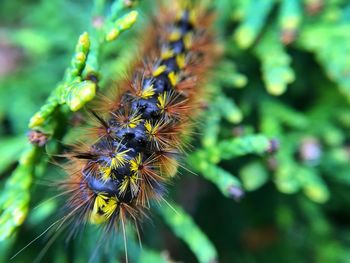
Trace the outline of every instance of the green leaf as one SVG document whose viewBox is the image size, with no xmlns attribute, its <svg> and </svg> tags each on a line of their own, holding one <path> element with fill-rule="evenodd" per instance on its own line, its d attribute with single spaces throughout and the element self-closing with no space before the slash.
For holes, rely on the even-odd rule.
<svg viewBox="0 0 350 263">
<path fill-rule="evenodd" d="M 298 174 L 297 175 L 305 195 L 313 201 L 319 203 L 324 203 L 329 200 L 330 194 L 327 186 L 323 180 L 320 176 L 314 169 L 308 168 L 302 168 L 304 169 L 300 169 Z"/>
<path fill-rule="evenodd" d="M 167 261 L 159 252 L 148 249 L 147 249 L 143 247 L 140 254 L 138 262 L 141 263 L 150 263 L 148 262 L 157 263 L 165 263 L 169 262 L 170 263 L 170 261 Z"/>
<path fill-rule="evenodd" d="M 250 47 L 254 42 L 262 29 L 271 10 L 274 4 L 274 0 L 256 0 L 254 1 L 250 1 L 249 5 L 247 8 L 247 13 L 238 29 L 236 31 L 235 35 L 235 39 L 239 46 L 244 49 Z"/>
<path fill-rule="evenodd" d="M 244 166 L 240 171 L 240 175 L 245 190 L 249 191 L 253 191 L 259 188 L 266 183 L 268 179 L 268 175 L 265 167 L 259 162 L 251 162 Z"/>
<path fill-rule="evenodd" d="M 187 214 L 181 207 L 171 201 L 169 204 L 161 206 L 158 210 L 162 217 L 166 223 L 176 235 L 178 237 L 184 241 L 195 255 L 197 259 L 200 263 L 211 263 L 217 261 L 217 253 L 215 248 L 207 237 L 199 228 L 195 223 L 190 215 Z"/>
<path fill-rule="evenodd" d="M 262 65 L 261 67 L 262 71 L 263 77 L 267 91 L 271 94 L 277 96 L 283 94 L 287 89 L 287 85 L 293 82 L 295 78 L 293 69 L 290 67 L 291 62 L 291 58 L 285 50 L 282 44 L 279 40 L 278 36 L 278 32 L 274 30 L 270 30 L 265 33 L 260 42 L 254 49 L 255 53 L 260 60 Z"/>
<path fill-rule="evenodd" d="M 256 135 L 249 135 L 237 138 L 229 139 L 221 141 L 217 146 L 218 151 L 222 160 L 232 159 L 232 158 L 249 154 L 262 154 L 266 152 L 269 148 L 270 144 L 269 139 L 263 135 L 258 134 Z"/>
<path fill-rule="evenodd" d="M 189 165 L 194 171 L 198 171 L 204 178 L 210 181 L 217 186 L 220 191 L 227 197 L 231 198 L 238 199 L 243 195 L 243 193 L 240 181 L 233 175 L 229 172 L 225 170 L 214 164 L 209 163 L 206 159 L 202 152 L 198 152 L 188 157 L 187 161 L 188 161 Z"/>
<path fill-rule="evenodd" d="M 17 136 L 19 137 L 11 137 L 1 138 L 0 141 L 0 154 L 1 158 L 0 167 L 0 174 L 2 174 L 10 165 L 15 163 L 17 159 L 18 159 L 21 152 L 24 148 L 27 143 L 27 141 L 26 137 L 22 136 Z"/>
</svg>

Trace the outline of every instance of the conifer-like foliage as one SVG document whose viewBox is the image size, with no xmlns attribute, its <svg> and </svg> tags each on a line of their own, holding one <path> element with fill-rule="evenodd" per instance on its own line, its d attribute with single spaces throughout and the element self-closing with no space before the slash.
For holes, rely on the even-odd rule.
<svg viewBox="0 0 350 263">
<path fill-rule="evenodd" d="M 349 262 L 350 212 L 350 154 L 349 141 L 350 121 L 350 4 L 345 0 L 204 0 L 199 2 L 215 13 L 212 27 L 222 58 L 216 59 L 205 89 L 209 91 L 201 107 L 204 113 L 196 117 L 191 136 L 177 136 L 187 153 L 180 158 L 176 176 L 163 193 L 160 204 L 154 201 L 136 229 L 129 223 L 125 227 L 129 262 Z M 63 195 L 57 183 L 66 177 L 63 168 L 64 156 L 86 131 L 85 126 L 97 119 L 87 110 L 96 108 L 96 93 L 111 97 L 107 89 L 124 79 L 140 54 L 140 45 L 150 37 L 145 32 L 153 17 L 162 15 L 161 5 L 171 7 L 174 1 L 93 0 L 89 1 L 53 0 L 1 0 L 0 6 L 0 262 L 6 262 L 31 241 L 36 241 L 13 258 L 13 262 L 31 262 L 39 258 L 44 262 L 125 262 L 125 249 L 122 231 L 109 233 L 89 224 L 77 232 L 61 226 Z M 154 123 L 145 121 L 145 128 L 151 136 Z M 133 156 L 131 170 L 141 163 L 137 156 Z M 160 97 L 159 107 L 166 102 Z M 150 94 L 143 90 L 145 98 Z M 140 248 L 138 232 L 142 243 Z"/>
</svg>

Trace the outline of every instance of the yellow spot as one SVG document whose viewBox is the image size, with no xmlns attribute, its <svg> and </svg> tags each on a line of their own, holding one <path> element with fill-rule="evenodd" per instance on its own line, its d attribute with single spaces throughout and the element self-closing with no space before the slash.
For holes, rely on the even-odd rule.
<svg viewBox="0 0 350 263">
<path fill-rule="evenodd" d="M 190 32 L 188 33 L 184 36 L 183 40 L 185 47 L 187 50 L 191 48 L 192 46 L 193 38 L 193 34 L 194 33 Z"/>
<path fill-rule="evenodd" d="M 128 176 L 124 176 L 124 178 L 120 186 L 119 185 L 119 189 L 118 189 L 120 193 L 125 193 L 125 191 L 126 191 L 129 184 Z"/>
<path fill-rule="evenodd" d="M 100 194 L 96 196 L 94 203 L 93 210 L 91 211 L 90 218 L 90 222 L 93 224 L 100 224 L 105 222 L 109 219 L 116 209 L 118 204 L 117 199 L 114 197 L 107 197 L 109 196 L 102 194 Z"/>
<path fill-rule="evenodd" d="M 100 170 L 99 168 L 102 178 L 102 180 L 106 181 L 110 178 L 111 174 L 112 168 L 108 167 L 100 167 Z"/>
<path fill-rule="evenodd" d="M 170 49 L 166 49 L 168 50 L 163 51 L 161 55 L 161 58 L 164 60 L 166 60 L 174 56 L 174 51 Z"/>
<path fill-rule="evenodd" d="M 163 73 L 167 68 L 167 66 L 166 65 L 162 65 L 160 66 L 153 72 L 153 76 L 156 77 Z"/>
<path fill-rule="evenodd" d="M 120 30 L 113 28 L 107 33 L 106 37 L 106 41 L 110 41 L 108 42 L 115 40 L 120 34 L 121 33 Z"/>
<path fill-rule="evenodd" d="M 138 154 L 135 158 L 130 161 L 130 169 L 132 172 L 136 172 L 138 171 L 140 166 L 142 162 L 142 159 L 141 154 Z"/>
<path fill-rule="evenodd" d="M 122 17 L 123 18 L 118 19 L 115 23 L 116 26 L 120 26 L 121 29 L 124 30 L 128 29 L 135 23 L 138 16 L 138 12 L 134 10 L 130 12 Z"/>
<path fill-rule="evenodd" d="M 148 134 L 150 134 L 152 130 L 152 125 L 150 121 L 148 120 L 146 120 L 145 124 L 145 128 Z"/>
<path fill-rule="evenodd" d="M 169 79 L 173 87 L 177 84 L 178 78 L 177 74 L 174 73 L 176 72 L 170 72 L 168 75 L 168 79 Z"/>
<path fill-rule="evenodd" d="M 142 89 L 141 96 L 141 98 L 146 99 L 147 99 L 153 96 L 155 93 L 153 86 L 154 85 L 150 85 Z"/>
<path fill-rule="evenodd" d="M 193 8 L 191 11 L 190 9 L 189 18 L 189 22 L 194 25 L 196 21 L 197 15 L 195 10 Z"/>
<path fill-rule="evenodd" d="M 159 130 L 159 123 L 158 123 L 154 125 L 152 125 L 152 124 L 148 119 L 145 123 L 145 127 L 146 131 L 147 134 L 150 139 L 154 139 L 152 138 L 156 135 L 158 128 Z"/>
<path fill-rule="evenodd" d="M 43 123 L 44 123 L 45 120 L 41 113 L 42 112 L 37 112 L 31 119 L 29 124 L 29 128 L 33 128 L 34 127 L 39 126 Z"/>
<path fill-rule="evenodd" d="M 181 37 L 181 32 L 178 30 L 173 30 L 169 37 L 169 41 L 174 42 L 174 41 L 178 41 Z"/>
<path fill-rule="evenodd" d="M 180 9 L 176 14 L 176 21 L 180 21 L 182 17 L 183 13 L 182 9 L 181 11 Z"/>
<path fill-rule="evenodd" d="M 118 190 L 122 194 L 126 192 L 130 184 L 130 188 L 131 190 L 132 196 L 135 196 L 138 190 L 137 179 L 137 173 L 134 173 L 130 176 L 124 176 L 124 178 Z"/>
<path fill-rule="evenodd" d="M 131 128 L 135 128 L 142 120 L 142 115 L 140 114 L 141 115 L 132 116 L 129 121 L 128 126 Z"/>
<path fill-rule="evenodd" d="M 79 46 L 83 47 L 84 50 L 85 48 L 85 52 L 90 46 L 90 41 L 89 36 L 87 32 L 84 32 L 84 33 L 80 35 L 78 42 L 79 42 Z"/>
<path fill-rule="evenodd" d="M 185 12 L 189 12 L 189 19 L 188 21 L 193 24 L 195 23 L 197 17 L 197 13 L 196 12 L 193 8 L 193 3 L 192 5 L 191 1 L 185 0 L 181 1 L 180 0 L 180 5 L 181 9 L 176 15 L 176 20 L 179 21 L 185 17 Z"/>
<path fill-rule="evenodd" d="M 165 108 L 167 96 L 167 92 L 165 92 L 163 93 L 158 95 L 157 101 L 158 99 L 157 107 L 161 109 L 161 112 L 163 112 Z"/>
<path fill-rule="evenodd" d="M 83 63 L 86 59 L 86 55 L 82 52 L 78 52 L 77 54 L 76 52 L 75 58 L 79 63 Z"/>
<path fill-rule="evenodd" d="M 176 56 L 176 62 L 180 69 L 183 69 L 185 66 L 185 54 L 180 54 Z"/>
<path fill-rule="evenodd" d="M 113 169 L 123 166 L 127 161 L 126 156 L 127 156 L 126 153 L 129 152 L 130 149 L 126 150 L 122 152 L 118 152 L 114 154 L 116 155 L 111 159 L 111 162 L 110 167 Z"/>
</svg>

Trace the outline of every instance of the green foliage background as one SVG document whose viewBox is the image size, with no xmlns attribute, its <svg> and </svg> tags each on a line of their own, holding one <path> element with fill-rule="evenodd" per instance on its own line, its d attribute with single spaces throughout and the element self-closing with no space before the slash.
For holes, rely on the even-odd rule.
<svg viewBox="0 0 350 263">
<path fill-rule="evenodd" d="M 135 231 L 131 227 L 127 229 L 129 261 L 137 262 L 350 262 L 350 194 L 350 147 L 349 143 L 350 117 L 350 4 L 345 0 L 230 0 L 210 1 L 205 3 L 216 12 L 215 30 L 219 42 L 225 49 L 223 57 L 218 63 L 208 86 L 213 94 L 193 142 L 193 151 L 184 158 L 184 166 L 191 170 L 181 169 L 180 175 L 169 188 L 168 204 L 154 205 L 150 212 L 151 220 L 144 220 L 141 233 L 143 249 L 139 247 Z M 144 0 L 129 6 L 134 1 L 12 0 L 1 0 L 0 6 L 0 262 L 9 262 L 9 258 L 48 228 L 59 216 L 60 198 L 49 198 L 57 194 L 49 183 L 65 176 L 59 166 L 52 164 L 57 161 L 56 155 L 64 151 L 67 144 L 79 136 L 79 131 L 72 126 L 81 119 L 83 105 L 94 97 L 96 86 L 90 76 L 100 77 L 98 87 L 102 90 L 123 75 L 134 56 L 142 31 L 152 13 L 157 14 L 157 1 Z M 50 236 L 61 233 L 54 228 L 13 259 L 12 262 L 32 262 L 44 250 L 43 262 L 124 262 L 124 246 L 122 237 L 113 235 L 101 241 L 95 227 L 87 227 L 85 231 L 67 244 L 63 232 L 49 248 Z M 26 136 L 30 128 L 46 134 L 50 141 L 43 147 L 29 145 Z"/>
</svg>

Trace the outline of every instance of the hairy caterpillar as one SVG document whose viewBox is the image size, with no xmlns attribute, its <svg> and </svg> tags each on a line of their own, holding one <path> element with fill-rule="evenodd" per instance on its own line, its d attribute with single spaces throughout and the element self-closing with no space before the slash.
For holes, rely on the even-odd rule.
<svg viewBox="0 0 350 263">
<path fill-rule="evenodd" d="M 184 152 L 186 138 L 189 134 L 193 123 L 200 110 L 200 103 L 205 93 L 202 86 L 215 56 L 215 47 L 213 38 L 207 27 L 211 22 L 211 15 L 184 3 L 173 10 L 163 9 L 152 28 L 147 33 L 148 42 L 144 43 L 141 59 L 135 63 L 127 80 L 118 84 L 118 94 L 116 98 L 104 100 L 104 110 L 91 112 L 99 124 L 93 128 L 93 142 L 78 145 L 68 156 L 70 160 L 67 170 L 68 176 L 60 185 L 65 193 L 69 194 L 65 207 L 67 214 L 64 219 L 76 229 L 86 222 L 104 226 L 107 231 L 115 229 L 129 219 L 136 223 L 149 206 L 151 200 L 161 201 L 165 189 L 165 185 L 176 173 L 179 158 Z"/>
</svg>

